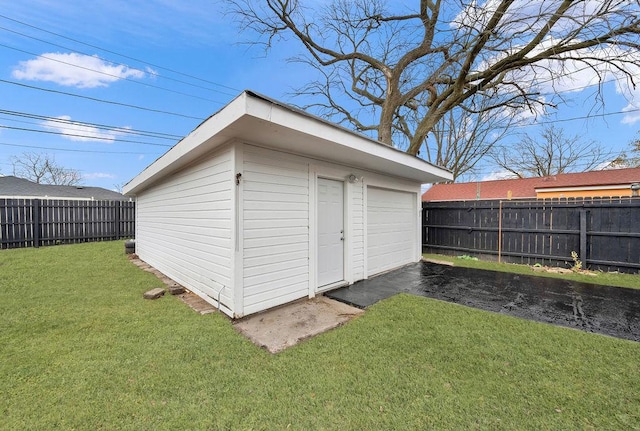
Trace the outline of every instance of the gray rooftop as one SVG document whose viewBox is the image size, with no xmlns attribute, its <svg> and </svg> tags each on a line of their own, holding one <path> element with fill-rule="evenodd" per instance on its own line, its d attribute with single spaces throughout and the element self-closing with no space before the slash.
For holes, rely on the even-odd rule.
<svg viewBox="0 0 640 431">
<path fill-rule="evenodd" d="M 81 186 L 66 186 L 38 184 L 31 181 L 13 176 L 0 176 L 0 198 L 38 198 L 61 199 L 105 200 L 129 200 L 129 198 L 119 193 L 99 187 Z"/>
</svg>

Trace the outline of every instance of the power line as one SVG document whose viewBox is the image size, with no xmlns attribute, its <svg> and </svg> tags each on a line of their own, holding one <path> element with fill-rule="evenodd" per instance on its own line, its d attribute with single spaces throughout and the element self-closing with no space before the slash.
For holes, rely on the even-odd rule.
<svg viewBox="0 0 640 431">
<path fill-rule="evenodd" d="M 120 57 L 136 61 L 143 64 L 162 70 L 164 70 L 199 81 L 207 83 L 219 87 L 228 89 L 239 93 L 241 90 L 192 75 L 169 68 L 155 64 L 142 60 L 95 45 L 57 33 L 8 17 L 4 15 L 0 14 L 0 17 L 5 19 L 55 36 L 86 46 L 119 56 Z"/>
<path fill-rule="evenodd" d="M 509 128 L 524 128 L 566 122 L 581 120 L 587 120 L 596 118 L 600 117 L 604 117 L 616 115 L 625 114 L 636 112 L 640 112 L 640 108 L 635 108 L 626 110 L 610 112 L 598 114 L 567 118 L 551 120 L 543 121 L 536 121 L 535 123 L 527 124 L 514 124 L 509 126 Z M 446 133 L 451 132 L 451 129 L 445 129 L 441 130 L 438 130 L 438 133 Z M 430 132 L 433 134 L 436 132 L 432 131 Z"/>
<path fill-rule="evenodd" d="M 135 152 L 123 151 L 109 151 L 91 150 L 71 149 L 55 148 L 39 146 L 18 144 L 13 144 L 2 142 L 0 142 L 0 146 L 5 146 L 22 148 L 39 149 L 53 151 L 72 152 L 85 153 L 108 154 L 126 154 L 145 155 L 158 154 L 156 153 Z"/>
<path fill-rule="evenodd" d="M 67 37 L 58 33 L 52 32 L 0 14 L 1 18 L 47 33 L 87 46 L 107 52 L 145 64 L 205 82 L 218 86 L 240 91 L 234 88 L 226 86 L 190 75 L 160 66 L 132 57 L 94 45 L 83 42 L 79 40 Z M 223 102 L 207 99 L 181 92 L 150 84 L 144 83 L 104 72 L 93 69 L 54 59 L 26 51 L 0 44 L 0 46 L 26 53 L 32 55 L 83 69 L 129 81 L 134 83 L 172 92 L 183 95 L 222 104 Z M 551 124 L 557 122 L 562 122 L 571 121 L 579 119 L 587 119 L 599 116 L 605 116 L 638 111 L 637 109 L 612 113 L 600 114 L 596 116 L 591 116 L 577 117 L 573 119 L 567 119 L 551 120 L 534 124 Z M 559 92 L 549 93 L 541 93 L 541 95 L 554 95 L 582 90 L 593 86 L 624 79 L 624 77 L 614 79 Z M 72 49 L 67 47 L 60 45 L 18 32 L 1 26 L 0 28 L 13 33 L 49 44 L 67 49 Z M 575 73 L 588 69 L 591 66 L 583 66 L 585 67 L 561 75 L 560 77 L 567 77 Z M 175 81 L 214 91 L 218 90 L 208 88 L 173 79 Z M 550 78 L 546 80 L 538 81 L 537 85 L 547 82 L 551 82 L 555 78 Z M 129 67 L 120 63 L 116 63 L 97 57 L 114 65 L 115 64 L 121 65 Z M 514 127 L 528 127 L 532 125 L 518 125 Z M 169 79 L 170 78 L 159 75 L 158 76 Z M 75 97 L 85 97 L 77 95 Z M 134 106 L 124 104 L 124 106 Z M 223 92 L 223 94 L 231 95 Z M 1 80 L 0 82 L 7 82 Z M 22 84 L 14 83 L 18 85 Z"/>
<path fill-rule="evenodd" d="M 198 96 L 183 92 L 139 81 L 129 78 L 105 72 L 57 59 L 49 57 L 6 45 L 0 43 L 0 46 L 9 49 L 31 55 L 36 57 L 63 64 L 102 75 L 111 77 L 144 86 L 192 98 L 223 105 L 226 103 L 215 100 Z"/>
<path fill-rule="evenodd" d="M 107 62 L 113 65 L 129 67 L 128 65 L 112 61 L 102 57 L 77 50 L 77 49 L 58 44 L 53 42 L 42 39 L 0 26 L 0 29 L 34 40 L 53 46 L 89 56 L 95 57 L 105 62 Z M 151 73 L 155 76 L 164 79 L 202 89 L 219 93 L 225 95 L 234 97 L 235 94 L 230 93 L 213 88 L 192 83 L 182 80 L 162 75 Z"/>
<path fill-rule="evenodd" d="M 484 161 L 486 160 L 480 160 L 487 164 L 480 168 L 476 168 L 471 171 L 473 172 L 463 174 L 463 176 L 466 175 L 477 177 L 484 175 L 492 174 L 497 172 L 507 171 L 499 165 L 495 163 Z M 583 161 L 585 162 L 576 163 L 569 166 L 568 168 L 572 171 L 563 173 L 575 173 L 577 169 L 581 169 L 589 167 L 593 165 L 593 163 L 588 161 Z M 611 151 L 607 153 L 602 155 L 602 158 L 612 158 L 612 160 L 605 160 L 602 164 L 607 162 L 611 163 L 615 157 L 619 156 L 620 152 Z M 465 181 L 466 182 L 475 182 L 475 180 Z M 498 147 L 507 148 L 503 145 Z M 593 169 L 596 170 L 607 170 L 605 169 Z"/>
<path fill-rule="evenodd" d="M 128 65 L 122 63 L 114 62 L 108 59 L 90 54 L 79 50 L 42 39 L 0 26 L 0 29 L 34 40 L 50 45 L 65 49 L 88 56 L 92 56 L 109 63 L 113 65 L 128 67 Z M 547 95 L 551 96 L 566 93 L 581 91 L 587 88 L 612 82 L 620 81 L 628 78 L 624 76 L 604 81 L 573 88 L 567 90 L 543 93 L 539 94 L 543 96 Z M 198 88 L 216 92 L 233 97 L 235 94 L 224 92 L 213 88 L 202 86 L 166 76 L 162 75 L 154 74 L 154 76 Z M 57 60 L 4 45 L 1 45 L 7 48 L 22 52 L 39 57 L 62 63 L 111 76 L 117 77 L 116 75 L 112 75 L 92 69 Z M 537 81 L 536 85 L 552 82 L 559 78 L 568 77 L 574 74 L 591 68 L 591 66 L 584 66 L 584 67 L 562 74 L 555 78 L 550 78 L 543 80 Z M 125 78 L 118 78 L 144 85 L 145 85 L 173 92 L 175 91 L 162 87 L 154 86 Z M 145 64 L 152 65 L 142 60 L 135 60 Z M 199 97 L 187 94 L 185 94 L 190 97 Z M 211 100 L 211 101 L 222 104 L 222 102 Z M 115 54 L 125 57 L 128 57 L 121 54 Z M 175 73 L 179 72 L 168 69 Z M 42 32 L 47 30 L 40 29 Z M 61 37 L 65 36 L 55 34 Z M 88 44 L 84 45 L 93 46 Z M 80 41 L 75 42 L 82 43 Z M 154 67 L 162 68 L 157 66 Z"/>
<path fill-rule="evenodd" d="M 67 137 L 73 137 L 84 138 L 92 140 L 98 140 L 112 142 L 116 142 L 133 143 L 137 144 L 146 145 L 166 147 L 171 147 L 171 145 L 131 140 L 115 138 L 99 137 L 87 135 L 74 134 L 70 134 L 59 132 L 41 130 L 26 128 L 22 128 L 3 125 L 0 124 L 0 128 L 13 130 L 24 131 L 39 133 L 49 134 Z"/>
<path fill-rule="evenodd" d="M 581 120 L 587 120 L 602 117 L 631 113 L 640 111 L 640 108 L 636 108 L 623 111 L 617 111 L 598 114 L 567 118 L 557 119 L 553 120 L 541 121 L 530 124 L 516 124 L 510 127 L 519 128 L 523 128 L 535 126 L 567 122 Z"/>
<path fill-rule="evenodd" d="M 112 132 L 151 137 L 161 139 L 173 140 L 182 138 L 182 136 L 158 132 L 146 131 L 123 127 L 104 125 L 104 124 L 84 122 L 75 120 L 69 120 L 61 118 L 45 116 L 41 115 L 0 109 L 0 114 L 53 122 L 75 126 L 90 127 Z M 19 122 L 30 124 L 38 124 L 32 122 L 22 121 L 11 119 L 6 119 L 10 121 Z"/>
<path fill-rule="evenodd" d="M 544 121 L 539 122 L 534 125 L 541 125 L 572 121 L 579 120 L 590 119 L 594 118 L 601 117 L 616 115 L 631 113 L 640 111 L 640 108 L 636 108 L 623 111 L 618 111 L 599 114 L 568 118 L 564 119 L 560 119 Z M 517 126 L 520 127 L 529 127 L 527 126 Z"/>
<path fill-rule="evenodd" d="M 72 137 L 76 137 L 99 140 L 115 141 L 116 134 L 121 132 L 114 130 L 102 129 L 104 137 L 99 137 L 95 135 L 81 135 L 74 133 L 76 132 L 80 133 L 84 131 L 72 127 L 56 126 L 50 126 L 31 121 L 17 120 L 12 118 L 0 117 L 0 119 L 17 123 L 40 126 L 61 131 L 62 132 L 46 132 L 49 133 L 57 133 L 63 136 Z M 177 139 L 159 137 L 151 135 L 140 135 L 132 134 L 135 136 L 144 136 L 159 139 L 166 139 L 174 141 Z M 35 131 L 43 132 L 41 130 L 31 129 L 13 128 L 14 130 Z M 0 124 L 0 128 L 12 129 L 11 127 Z M 112 133 L 113 138 L 107 136 L 107 133 Z M 65 133 L 65 131 L 75 132 L 73 133 Z M 67 123 L 70 125 L 75 125 L 72 123 Z M 80 126 L 84 128 L 88 126 Z M 130 141 L 134 143 L 138 141 Z M 128 142 L 123 140 L 119 141 Z"/>
<path fill-rule="evenodd" d="M 145 111 L 158 113 L 202 121 L 204 121 L 206 118 L 191 116 L 183 114 L 167 111 L 149 108 L 135 105 L 95 98 L 74 93 L 65 92 L 56 90 L 39 87 L 8 80 L 0 79 L 1 83 L 9 84 L 31 89 L 69 96 L 93 101 L 136 109 Z"/>
</svg>

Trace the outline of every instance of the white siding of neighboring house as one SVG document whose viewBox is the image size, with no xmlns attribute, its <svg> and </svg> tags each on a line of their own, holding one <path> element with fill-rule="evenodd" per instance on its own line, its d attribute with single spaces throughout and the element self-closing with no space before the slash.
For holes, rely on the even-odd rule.
<svg viewBox="0 0 640 431">
<path fill-rule="evenodd" d="M 242 192 L 243 290 L 244 314 L 250 314 L 303 297 L 308 295 L 310 278 L 309 269 L 309 181 L 308 164 L 298 158 L 245 144 L 242 153 Z"/>
<path fill-rule="evenodd" d="M 216 299 L 219 292 L 221 304 L 233 310 L 231 262 L 232 256 L 232 195 L 233 179 L 231 149 L 227 147 L 170 176 L 160 183 L 142 192 L 137 198 L 136 219 L 136 253 L 145 261 L 172 279 L 198 294 Z"/>
</svg>

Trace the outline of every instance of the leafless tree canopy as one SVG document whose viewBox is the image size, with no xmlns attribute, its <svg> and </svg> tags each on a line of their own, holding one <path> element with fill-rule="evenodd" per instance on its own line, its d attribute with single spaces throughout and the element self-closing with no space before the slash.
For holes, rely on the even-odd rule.
<svg viewBox="0 0 640 431">
<path fill-rule="evenodd" d="M 498 111 L 481 111 L 477 113 L 471 113 L 457 107 L 444 114 L 446 115 L 433 127 L 430 138 L 425 145 L 425 159 L 438 165 L 447 167 L 453 174 L 453 181 L 464 175 L 474 175 L 476 166 L 505 136 L 513 124 L 518 122 L 514 117 L 505 115 Z"/>
<path fill-rule="evenodd" d="M 544 129 L 539 140 L 527 134 L 517 146 L 516 150 L 504 147 L 495 147 L 490 155 L 498 166 L 520 178 L 549 176 L 564 173 L 594 170 L 598 168 L 608 167 L 609 162 L 616 157 L 603 150 L 602 146 L 593 141 L 585 141 L 580 135 L 566 136 L 563 129 L 551 126 Z"/>
<path fill-rule="evenodd" d="M 612 166 L 616 168 L 631 168 L 640 167 L 640 138 L 638 138 L 629 143 L 628 150 L 621 153 L 619 157 L 612 162 Z"/>
<path fill-rule="evenodd" d="M 554 89 L 566 86 L 573 72 L 589 70 L 598 84 L 613 76 L 626 78 L 630 85 L 634 85 L 640 63 L 640 0 L 557 1 L 539 0 L 420 0 L 414 8 L 403 3 L 379 0 L 338 0 L 306 3 L 298 0 L 228 0 L 232 12 L 244 28 L 255 36 L 254 43 L 262 43 L 268 48 L 280 39 L 292 37 L 300 43 L 306 54 L 296 59 L 307 63 L 318 71 L 321 79 L 309 83 L 298 93 L 316 96 L 317 102 L 305 107 L 316 106 L 335 121 L 351 123 L 357 130 L 375 132 L 380 141 L 398 146 L 415 155 L 432 131 L 441 138 L 452 118 L 459 118 L 464 111 L 472 121 L 482 122 L 481 114 L 491 111 L 514 118 L 524 113 L 534 114 L 559 102 L 562 96 L 553 96 Z M 483 149 L 454 148 L 450 151 L 483 151 Z"/>
<path fill-rule="evenodd" d="M 12 157 L 13 171 L 13 175 L 22 178 L 24 178 L 39 184 L 66 185 L 79 185 L 82 179 L 81 173 L 77 170 L 65 168 L 57 164 L 54 157 L 47 154 L 31 153 L 24 153 L 19 156 Z"/>
</svg>

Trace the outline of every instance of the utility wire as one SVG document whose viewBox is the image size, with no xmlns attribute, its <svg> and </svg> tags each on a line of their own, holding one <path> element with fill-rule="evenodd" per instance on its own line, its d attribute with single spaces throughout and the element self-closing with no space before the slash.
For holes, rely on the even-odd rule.
<svg viewBox="0 0 640 431">
<path fill-rule="evenodd" d="M 82 51 L 29 35 L 4 27 L 0 26 L 0 29 L 37 41 L 54 46 L 75 52 L 88 56 L 95 56 Z M 612 79 L 566 90 L 553 92 L 541 93 L 539 95 L 555 95 L 579 91 L 583 90 L 587 88 L 612 82 L 620 81 L 629 77 L 623 76 Z M 230 96 L 235 96 L 235 94 L 222 91 L 208 87 L 202 86 L 162 75 L 154 74 L 154 76 L 202 89 L 217 92 Z M 591 66 L 586 66 L 563 74 L 556 78 L 552 78 L 536 81 L 536 85 L 552 82 L 559 78 L 572 76 L 571 75 L 591 68 Z M 113 65 L 129 67 L 128 65 L 121 63 L 115 62 L 99 56 L 94 57 Z M 166 70 L 168 69 L 153 65 L 142 60 L 134 59 L 144 64 L 146 64 Z M 132 59 L 134 58 L 125 56 L 121 54 L 115 54 L 120 56 Z M 169 69 L 170 72 L 182 74 L 182 73 Z M 111 52 L 101 48 L 95 47 L 97 49 L 103 50 L 107 52 Z M 1 18 L 11 19 L 0 15 Z M 64 36 L 53 33 L 58 36 L 63 37 Z M 39 28 L 37 28 L 42 31 L 47 31 Z M 78 43 L 83 42 L 73 40 Z M 93 45 L 83 44 L 94 47 Z M 230 89 L 231 87 L 222 86 Z M 22 25 L 29 25 L 24 23 Z M 191 77 L 197 79 L 201 80 L 195 77 Z"/>
<path fill-rule="evenodd" d="M 580 120 L 591 119 L 601 117 L 631 113 L 640 111 L 640 108 L 636 108 L 623 111 L 617 111 L 598 114 L 567 118 L 551 120 L 537 122 L 534 124 L 517 124 L 512 127 L 521 128 L 542 125 L 573 121 Z"/>
<path fill-rule="evenodd" d="M 226 103 L 219 101 L 194 95 L 176 90 L 139 81 L 129 78 L 101 71 L 69 62 L 41 55 L 4 44 L 0 43 L 0 46 L 9 49 L 31 55 L 36 57 L 63 64 L 102 75 L 111 77 L 144 86 L 192 98 L 223 105 Z"/>
<path fill-rule="evenodd" d="M 170 140 L 181 139 L 183 136 L 157 132 L 146 131 L 122 127 L 114 126 L 110 126 L 102 124 L 85 122 L 60 118 L 7 110 L 0 109 L 0 114 L 26 118 L 53 122 L 75 126 L 90 127 L 102 130 L 126 134 L 136 135 Z M 38 124 L 38 123 L 22 121 L 24 123 L 29 124 Z M 21 121 L 13 119 L 7 119 L 11 121 L 20 122 Z"/>
<path fill-rule="evenodd" d="M 8 80 L 0 79 L 0 83 L 10 84 L 36 90 L 80 98 L 93 101 L 136 109 L 145 111 L 158 113 L 191 119 L 203 121 L 207 118 L 191 116 L 183 114 L 150 108 L 119 102 L 112 101 L 80 95 L 75 93 L 71 93 L 39 87 Z"/>
<path fill-rule="evenodd" d="M 214 82 L 158 65 L 150 63 L 144 60 L 129 56 L 72 38 L 15 19 L 0 14 L 0 18 L 31 28 L 77 43 L 122 57 L 126 58 L 160 69 L 165 70 L 203 82 L 224 88 L 239 92 L 241 90 Z M 541 93 L 541 95 L 554 95 L 571 92 L 579 91 L 593 86 L 629 78 L 627 77 L 621 77 L 613 79 L 568 90 L 557 92 Z M 0 28 L 18 34 L 22 36 L 67 49 L 72 49 L 66 47 L 12 30 L 1 27 Z M 559 77 L 566 77 L 578 72 L 591 68 L 591 66 L 587 65 L 583 67 L 562 75 Z M 552 81 L 556 78 L 550 78 L 548 79 L 539 81 L 535 84 L 541 84 Z M 174 79 L 174 81 L 181 82 L 190 85 L 197 85 Z M 196 87 L 208 89 L 212 91 L 219 91 L 217 90 L 198 86 Z M 555 61 L 563 61 L 558 59 L 549 59 Z M 222 94 L 228 95 L 232 94 L 222 92 Z M 120 63 L 114 63 L 108 60 L 104 60 L 114 64 Z M 170 78 L 158 75 L 166 79 Z"/>
<path fill-rule="evenodd" d="M 13 130 L 24 131 L 39 133 L 49 134 L 67 137 L 75 137 L 88 139 L 93 140 L 98 140 L 112 142 L 119 142 L 132 143 L 146 145 L 166 147 L 171 147 L 171 145 L 165 144 L 153 143 L 140 141 L 130 140 L 115 138 L 99 137 L 87 135 L 75 134 L 68 134 L 66 133 L 24 128 L 15 127 L 3 125 L 0 124 L 0 128 Z"/>
<path fill-rule="evenodd" d="M 85 153 L 108 154 L 133 154 L 138 155 L 142 154 L 147 155 L 154 155 L 158 153 L 133 152 L 125 151 L 109 151 L 91 150 L 71 149 L 55 148 L 40 146 L 17 144 L 13 144 L 2 142 L 0 142 L 0 146 L 5 146 L 23 148 L 37 149 L 53 151 L 72 152 Z"/>
<path fill-rule="evenodd" d="M 5 15 L 0 14 L 0 18 L 2 18 L 46 33 L 86 46 L 93 48 L 128 59 L 133 60 L 138 62 L 158 69 L 167 71 L 199 81 L 219 87 L 228 89 L 239 93 L 241 90 L 192 75 L 159 65 L 148 62 L 143 60 L 110 50 L 60 34 L 11 18 Z"/>
<path fill-rule="evenodd" d="M 159 113 L 203 121 L 207 118 L 190 116 L 178 113 L 160 110 L 134 105 L 90 97 L 77 94 L 44 88 L 6 80 L 0 78 L 0 83 L 3 83 L 15 85 L 41 91 L 81 98 L 93 101 L 127 107 L 146 111 Z M 518 124 L 511 126 L 517 128 L 522 128 L 540 125 L 552 124 L 572 121 L 589 119 L 608 116 L 639 112 L 640 108 L 629 109 L 629 110 L 604 113 L 600 114 L 560 119 L 537 122 L 533 124 Z"/>
<path fill-rule="evenodd" d="M 505 169 L 498 165 L 492 162 L 488 162 L 491 164 L 488 166 L 484 166 L 473 170 L 472 175 L 477 177 L 494 173 L 497 171 L 504 171 Z M 571 172 L 563 172 L 566 173 L 576 173 L 575 169 L 579 169 L 589 167 L 592 163 L 587 161 L 578 163 L 570 165 Z M 621 153 L 612 151 L 602 155 L 603 158 L 616 157 Z M 475 182 L 475 180 L 465 181 L 466 182 Z M 611 159 L 610 163 L 614 161 Z"/>
<path fill-rule="evenodd" d="M 121 63 L 112 61 L 108 59 L 72 48 L 42 39 L 0 26 L 0 29 L 34 40 L 53 46 L 88 56 L 94 57 L 113 65 L 120 66 L 129 67 L 128 65 Z M 182 80 L 162 75 L 150 72 L 153 76 L 194 87 L 234 97 L 236 94 L 231 93 L 213 88 L 192 83 Z"/>
<path fill-rule="evenodd" d="M 101 129 L 103 136 L 102 138 L 95 135 L 80 135 L 76 133 L 86 133 L 88 131 L 78 130 L 78 128 L 59 126 L 46 125 L 44 124 L 31 121 L 18 120 L 13 118 L 1 117 L 0 118 L 1 119 L 15 123 L 34 125 L 56 130 L 59 130 L 61 135 L 73 137 L 76 136 L 89 139 L 103 139 L 112 141 L 108 134 L 111 133 L 114 139 L 116 135 L 122 133 L 115 130 Z M 150 135 L 140 135 L 132 134 L 135 136 L 141 136 L 150 137 L 158 139 L 164 139 L 173 141 L 177 140 L 173 138 L 167 138 Z M 8 128 L 8 126 L 4 126 L 0 124 L 0 128 Z M 24 129 L 30 131 L 35 131 L 35 129 Z M 73 123 L 66 123 L 73 126 Z M 68 131 L 74 133 L 65 133 Z M 80 126 L 84 128 L 88 126 Z M 18 128 L 15 130 L 23 130 Z"/>
<path fill-rule="evenodd" d="M 97 73 L 125 80 L 139 84 L 195 98 L 222 104 L 222 102 L 204 98 L 150 84 L 144 83 L 127 78 L 122 78 L 117 75 L 115 75 L 93 69 L 54 59 L 2 44 L 1 46 L 31 55 L 49 60 L 54 61 L 87 70 Z M 600 114 L 593 116 L 578 117 L 571 119 L 562 119 L 536 123 L 535 125 L 542 124 L 551 124 L 557 122 L 562 122 L 571 121 L 579 119 L 587 119 L 599 116 L 605 116 L 638 111 L 637 108 L 633 110 L 623 111 L 611 113 Z M 580 91 L 590 87 L 620 80 L 627 79 L 624 77 L 620 77 L 614 79 L 558 92 L 548 93 L 542 93 L 539 95 L 554 95 L 571 92 Z M 67 49 L 72 49 L 60 45 L 20 33 L 15 31 L 0 27 L 2 29 L 49 44 Z M 47 31 L 7 17 L 0 14 L 0 17 L 47 32 Z M 101 48 L 88 44 L 54 33 L 57 37 L 58 36 L 99 49 Z M 560 77 L 570 76 L 572 74 L 590 68 L 586 66 L 581 69 L 575 70 L 569 73 L 566 73 Z M 554 81 L 550 78 L 536 83 L 539 84 Z M 97 57 L 100 59 L 107 62 L 128 67 L 124 64 L 116 63 Z M 514 127 L 528 127 L 532 125 L 517 125 Z M 197 87 L 216 91 L 218 90 L 211 89 L 204 87 L 198 86 Z M 174 81 L 185 83 L 185 84 L 192 85 L 183 81 L 175 80 Z M 134 59 L 143 63 L 150 64 L 143 61 Z M 114 52 L 115 55 L 120 55 Z M 176 71 L 170 70 L 175 73 Z"/>
</svg>

